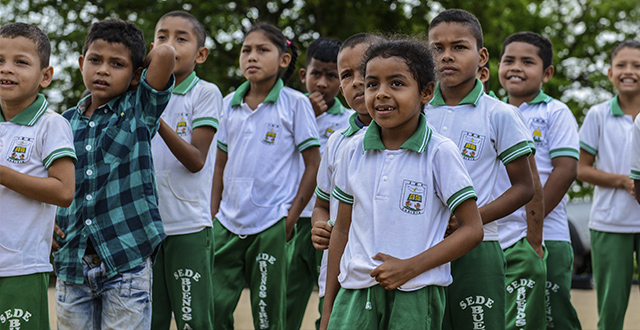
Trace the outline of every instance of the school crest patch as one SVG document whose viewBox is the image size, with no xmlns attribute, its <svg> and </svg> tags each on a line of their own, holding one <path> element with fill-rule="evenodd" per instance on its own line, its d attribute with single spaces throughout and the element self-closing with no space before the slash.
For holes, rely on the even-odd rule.
<svg viewBox="0 0 640 330">
<path fill-rule="evenodd" d="M 29 161 L 33 147 L 33 138 L 25 137 L 15 137 L 12 142 L 8 151 L 7 157 L 7 161 L 17 164 L 25 163 Z"/>
<path fill-rule="evenodd" d="M 261 141 L 263 142 L 269 145 L 270 145 L 274 144 L 277 138 L 278 133 L 280 132 L 281 126 L 276 124 L 268 123 L 267 122 L 265 127 L 266 131 L 264 137 L 265 138 Z"/>
<path fill-rule="evenodd" d="M 402 193 L 399 206 L 402 211 L 414 215 L 423 214 L 425 209 L 426 186 L 420 182 L 416 182 L 408 180 L 403 181 Z"/>
<path fill-rule="evenodd" d="M 190 114 L 188 113 L 180 113 L 175 116 L 175 132 L 180 136 L 185 136 L 190 134 L 191 132 L 190 122 L 192 122 L 189 120 Z"/>
<path fill-rule="evenodd" d="M 485 140 L 485 136 L 484 136 L 470 132 L 462 131 L 460 139 L 459 146 L 463 159 L 467 160 L 474 161 L 479 159 L 482 153 L 483 147 Z"/>
<path fill-rule="evenodd" d="M 548 132 L 547 121 L 543 118 L 531 118 L 529 121 L 529 127 L 532 134 L 533 141 L 538 144 L 546 145 L 547 141 L 546 137 Z"/>
<path fill-rule="evenodd" d="M 338 125 L 340 124 L 336 123 L 331 123 L 326 129 L 323 133 L 323 136 L 327 138 L 329 138 L 335 131 L 339 126 Z"/>
</svg>

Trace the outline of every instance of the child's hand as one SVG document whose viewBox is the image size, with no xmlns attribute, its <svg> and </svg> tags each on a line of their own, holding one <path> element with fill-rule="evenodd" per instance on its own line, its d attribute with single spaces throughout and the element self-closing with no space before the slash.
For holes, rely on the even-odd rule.
<svg viewBox="0 0 640 330">
<path fill-rule="evenodd" d="M 451 215 L 449 221 L 445 234 L 445 238 L 452 234 L 452 233 L 456 231 L 459 226 L 459 225 L 455 216 L 456 215 Z"/>
<path fill-rule="evenodd" d="M 634 185 L 634 181 L 627 176 L 622 175 L 621 178 L 621 187 L 629 192 L 634 196 L 635 196 Z"/>
<path fill-rule="evenodd" d="M 311 230 L 311 239 L 313 243 L 314 248 L 318 250 L 324 250 L 328 249 L 329 245 L 329 241 L 333 227 L 329 223 L 325 221 L 317 221 L 313 224 L 313 228 Z"/>
<path fill-rule="evenodd" d="M 311 103 L 316 117 L 328 110 L 328 107 L 323 97 L 322 93 L 315 91 L 317 92 L 314 92 L 309 95 L 309 99 Z"/>
<path fill-rule="evenodd" d="M 371 277 L 374 277 L 377 282 L 387 290 L 393 290 L 399 287 L 415 276 L 410 272 L 413 268 L 411 264 L 407 260 L 399 259 L 383 253 L 378 253 L 372 259 L 383 261 L 381 265 L 375 268 L 370 274 Z"/>
<path fill-rule="evenodd" d="M 56 220 L 56 222 L 54 224 L 54 234 L 63 239 L 67 236 L 65 234 L 58 225 Z M 55 252 L 61 249 L 61 247 L 57 242 L 56 238 L 54 236 L 54 239 L 52 241 L 52 252 Z"/>
</svg>

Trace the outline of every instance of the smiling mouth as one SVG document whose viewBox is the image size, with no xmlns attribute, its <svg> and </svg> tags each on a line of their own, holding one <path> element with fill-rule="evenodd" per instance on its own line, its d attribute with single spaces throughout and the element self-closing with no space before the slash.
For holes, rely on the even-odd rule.
<svg viewBox="0 0 640 330">
<path fill-rule="evenodd" d="M 518 81 L 523 81 L 525 80 L 521 77 L 513 76 L 507 78 L 508 81 L 513 81 L 520 82 Z"/>
<path fill-rule="evenodd" d="M 16 85 L 18 84 L 14 82 L 9 80 L 0 80 L 0 85 Z"/>
<path fill-rule="evenodd" d="M 387 107 L 375 107 L 376 112 L 383 113 L 388 113 L 393 111 L 397 108 L 393 107 L 385 106 Z"/>
<path fill-rule="evenodd" d="M 625 78 L 621 79 L 621 82 L 624 83 L 635 83 L 636 81 L 635 79 L 629 78 Z"/>
</svg>

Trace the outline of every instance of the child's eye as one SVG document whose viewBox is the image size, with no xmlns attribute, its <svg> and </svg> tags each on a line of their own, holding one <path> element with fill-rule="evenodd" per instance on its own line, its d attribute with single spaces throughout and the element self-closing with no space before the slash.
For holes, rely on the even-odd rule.
<svg viewBox="0 0 640 330">
<path fill-rule="evenodd" d="M 161 35 L 156 37 L 157 40 L 162 40 L 163 42 L 166 38 L 167 37 Z"/>
<path fill-rule="evenodd" d="M 94 63 L 100 62 L 99 61 L 99 59 L 95 58 L 89 58 L 88 61 Z"/>
<path fill-rule="evenodd" d="M 245 49 L 247 48 L 243 49 L 240 51 L 243 53 L 249 53 L 250 51 L 250 49 Z"/>
<path fill-rule="evenodd" d="M 501 62 L 503 63 L 508 64 L 510 64 L 514 62 L 510 59 L 505 59 Z"/>
<path fill-rule="evenodd" d="M 17 64 L 24 65 L 28 65 L 29 63 L 23 60 L 17 60 Z"/>
<path fill-rule="evenodd" d="M 125 65 L 124 64 L 120 62 L 113 62 L 113 65 L 117 67 L 121 67 Z"/>
<path fill-rule="evenodd" d="M 462 45 L 457 45 L 453 48 L 457 50 L 462 50 L 467 48 L 466 46 Z"/>
<path fill-rule="evenodd" d="M 335 74 L 329 74 L 329 77 L 332 79 L 338 79 L 338 76 Z"/>
<path fill-rule="evenodd" d="M 392 81 L 391 84 L 391 86 L 395 87 L 399 87 L 404 86 L 404 83 L 400 81 Z"/>
<path fill-rule="evenodd" d="M 431 51 L 438 52 L 442 50 L 442 47 L 433 45 L 431 48 L 433 50 Z"/>
<path fill-rule="evenodd" d="M 178 41 L 183 42 L 189 41 L 187 39 L 183 38 L 178 38 Z"/>
<path fill-rule="evenodd" d="M 366 84 L 366 88 L 374 88 L 378 86 L 378 83 L 376 82 L 367 82 Z"/>
<path fill-rule="evenodd" d="M 345 73 L 339 78 L 342 80 L 346 79 L 352 76 L 352 74 L 350 73 Z"/>
</svg>

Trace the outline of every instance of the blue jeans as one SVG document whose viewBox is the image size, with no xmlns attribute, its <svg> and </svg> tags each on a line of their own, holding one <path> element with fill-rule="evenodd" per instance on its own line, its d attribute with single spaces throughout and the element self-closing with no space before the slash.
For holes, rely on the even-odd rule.
<svg viewBox="0 0 640 330">
<path fill-rule="evenodd" d="M 119 274 L 111 278 L 106 278 L 106 265 L 97 255 L 85 255 L 83 259 L 84 284 L 68 283 L 57 278 L 56 291 L 56 308 L 59 330 L 86 329 L 98 330 L 105 329 L 150 329 L 151 319 L 151 297 L 152 271 L 150 258 L 138 266 L 130 270 Z"/>
</svg>

